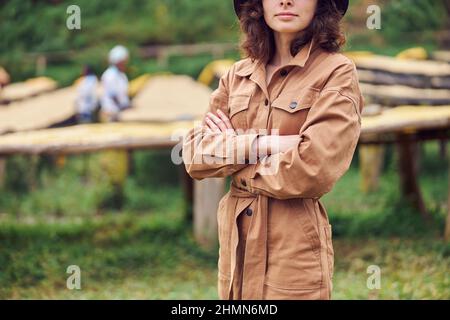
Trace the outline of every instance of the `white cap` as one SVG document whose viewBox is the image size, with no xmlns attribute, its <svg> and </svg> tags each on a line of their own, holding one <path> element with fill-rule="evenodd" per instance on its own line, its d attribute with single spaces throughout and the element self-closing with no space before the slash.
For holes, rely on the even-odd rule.
<svg viewBox="0 0 450 320">
<path fill-rule="evenodd" d="M 129 52 L 127 48 L 123 46 L 119 45 L 116 45 L 109 53 L 109 63 L 115 65 L 129 58 Z"/>
</svg>

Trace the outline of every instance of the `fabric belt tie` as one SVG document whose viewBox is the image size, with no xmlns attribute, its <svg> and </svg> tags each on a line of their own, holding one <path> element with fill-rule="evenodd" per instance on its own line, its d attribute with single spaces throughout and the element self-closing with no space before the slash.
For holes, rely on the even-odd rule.
<svg viewBox="0 0 450 320">
<path fill-rule="evenodd" d="M 237 220 L 239 214 L 256 200 L 256 210 L 254 210 L 247 234 L 243 269 L 242 300 L 262 300 L 264 283 L 267 265 L 267 235 L 268 213 L 268 196 L 251 193 L 250 191 L 238 188 L 234 183 L 231 183 L 230 192 L 230 196 L 235 198 L 235 206 L 232 230 L 231 231 L 231 279 L 227 295 L 227 299 L 231 299 L 232 288 L 235 276 L 237 257 L 237 249 L 239 241 L 238 225 Z"/>
</svg>

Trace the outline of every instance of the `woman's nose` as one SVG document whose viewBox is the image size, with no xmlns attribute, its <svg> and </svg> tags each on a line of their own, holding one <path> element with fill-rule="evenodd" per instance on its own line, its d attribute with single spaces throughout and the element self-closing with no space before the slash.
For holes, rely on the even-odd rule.
<svg viewBox="0 0 450 320">
<path fill-rule="evenodd" d="M 294 3 L 293 2 L 292 0 L 283 0 L 285 1 L 280 1 L 280 5 L 283 6 L 290 6 Z"/>
</svg>

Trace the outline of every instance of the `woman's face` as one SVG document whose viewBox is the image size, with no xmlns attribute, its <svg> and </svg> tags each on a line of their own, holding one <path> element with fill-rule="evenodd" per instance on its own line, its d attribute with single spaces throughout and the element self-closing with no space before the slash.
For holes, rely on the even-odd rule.
<svg viewBox="0 0 450 320">
<path fill-rule="evenodd" d="M 285 33 L 297 33 L 306 29 L 313 20 L 318 0 L 262 0 L 264 12 L 264 17 L 267 24 L 274 32 Z"/>
</svg>

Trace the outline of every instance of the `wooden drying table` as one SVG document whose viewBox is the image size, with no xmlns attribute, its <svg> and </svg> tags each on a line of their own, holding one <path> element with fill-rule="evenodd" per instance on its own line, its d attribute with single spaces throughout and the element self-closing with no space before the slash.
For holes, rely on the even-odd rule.
<svg viewBox="0 0 450 320">
<path fill-rule="evenodd" d="M 79 154 L 111 149 L 134 150 L 171 148 L 180 143 L 182 134 L 194 126 L 195 121 L 179 121 L 170 123 L 113 123 L 80 125 L 68 127 L 16 133 L 0 136 L 0 156 L 6 156 L 14 154 Z M 418 182 L 417 168 L 414 155 L 414 148 L 418 141 L 424 140 L 448 138 L 450 133 L 450 106 L 442 107 L 429 107 L 404 106 L 386 110 L 380 115 L 368 117 L 363 117 L 360 144 L 374 144 L 397 143 L 399 147 L 399 165 L 402 187 L 408 198 L 420 211 L 427 220 L 428 216 Z M 215 217 L 211 212 L 215 212 L 209 199 L 213 198 L 214 202 L 222 196 L 225 184 L 223 179 L 204 179 L 204 185 L 200 184 L 194 190 L 194 215 L 198 215 L 202 218 L 193 216 L 198 233 L 204 233 L 206 228 L 210 234 L 197 237 L 201 243 L 210 245 L 215 237 L 214 229 Z M 450 236 L 450 209 L 447 221 L 446 237 Z M 191 188 L 183 181 L 185 188 Z"/>
<path fill-rule="evenodd" d="M 365 144 L 375 144 L 396 143 L 398 147 L 399 157 L 398 165 L 402 190 L 407 199 L 418 209 L 426 221 L 430 220 L 430 216 L 425 206 L 418 181 L 418 171 L 417 160 L 415 156 L 416 145 L 419 141 L 430 140 L 442 140 L 446 141 L 450 136 L 450 106 L 401 106 L 394 108 L 385 110 L 379 115 L 368 117 L 363 117 L 362 122 L 362 131 L 360 139 L 360 143 Z M 446 240 L 450 239 L 450 193 L 449 191 L 448 200 L 449 206 L 445 234 Z"/>
<path fill-rule="evenodd" d="M 56 81 L 46 77 L 40 77 L 27 80 L 23 82 L 14 83 L 6 86 L 0 91 L 0 105 L 33 97 L 43 93 L 55 90 L 57 87 Z"/>
</svg>

